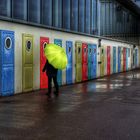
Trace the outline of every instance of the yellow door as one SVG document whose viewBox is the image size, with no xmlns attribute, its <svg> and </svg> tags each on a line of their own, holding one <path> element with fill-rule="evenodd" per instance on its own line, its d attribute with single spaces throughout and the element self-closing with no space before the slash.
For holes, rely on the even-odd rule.
<svg viewBox="0 0 140 140">
<path fill-rule="evenodd" d="M 76 50 L 75 53 L 76 57 L 75 55 L 76 61 L 76 82 L 78 82 L 82 81 L 82 43 L 80 42 L 76 42 L 75 49 Z"/>
<path fill-rule="evenodd" d="M 22 34 L 22 78 L 23 76 L 22 81 L 22 86 L 23 92 L 30 91 L 33 89 L 33 36 L 28 34 Z"/>
</svg>

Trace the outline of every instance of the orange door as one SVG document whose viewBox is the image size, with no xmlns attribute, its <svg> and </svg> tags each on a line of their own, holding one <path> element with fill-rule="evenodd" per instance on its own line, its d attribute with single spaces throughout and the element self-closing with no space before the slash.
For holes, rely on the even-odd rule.
<svg viewBox="0 0 140 140">
<path fill-rule="evenodd" d="M 88 66 L 87 68 L 88 62 L 88 47 L 86 43 L 82 43 L 82 79 L 83 81 L 88 79 Z"/>
<path fill-rule="evenodd" d="M 49 38 L 45 37 L 40 37 L 40 87 L 41 89 L 48 88 L 48 79 L 46 75 L 46 72 L 43 73 L 42 70 L 45 64 L 46 60 L 46 58 L 44 54 L 44 48 L 47 46 L 45 45 L 49 43 Z"/>
</svg>

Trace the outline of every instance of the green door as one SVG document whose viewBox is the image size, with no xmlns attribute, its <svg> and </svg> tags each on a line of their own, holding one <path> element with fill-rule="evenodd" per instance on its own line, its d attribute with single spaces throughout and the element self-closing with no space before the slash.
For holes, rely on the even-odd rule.
<svg viewBox="0 0 140 140">
<path fill-rule="evenodd" d="M 75 64 L 76 62 L 76 82 L 78 82 L 82 81 L 82 43 L 80 42 L 76 42 L 75 49 L 75 53 L 76 57 L 75 55 L 76 60 Z"/>
<path fill-rule="evenodd" d="M 105 48 L 101 47 L 101 53 L 100 58 L 101 62 L 100 67 L 100 76 L 104 76 L 104 69 L 105 69 L 104 65 L 105 57 L 104 53 L 104 49 Z"/>
<path fill-rule="evenodd" d="M 123 70 L 123 64 L 124 66 L 123 61 L 123 46 L 121 49 L 121 73 Z"/>
<path fill-rule="evenodd" d="M 23 92 L 30 91 L 33 89 L 33 36 L 28 34 L 22 34 L 22 86 Z"/>
</svg>

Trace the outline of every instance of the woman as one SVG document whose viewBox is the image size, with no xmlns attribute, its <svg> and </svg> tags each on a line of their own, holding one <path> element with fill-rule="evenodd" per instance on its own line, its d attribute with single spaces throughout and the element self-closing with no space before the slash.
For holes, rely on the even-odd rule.
<svg viewBox="0 0 140 140">
<path fill-rule="evenodd" d="M 48 77 L 48 93 L 46 95 L 50 98 L 51 97 L 52 83 L 52 78 L 53 80 L 56 91 L 54 93 L 57 98 L 59 91 L 59 89 L 57 81 L 57 73 L 58 69 L 54 68 L 48 61 L 47 59 L 46 62 L 42 71 L 45 72 L 46 70 L 46 74 Z"/>
</svg>

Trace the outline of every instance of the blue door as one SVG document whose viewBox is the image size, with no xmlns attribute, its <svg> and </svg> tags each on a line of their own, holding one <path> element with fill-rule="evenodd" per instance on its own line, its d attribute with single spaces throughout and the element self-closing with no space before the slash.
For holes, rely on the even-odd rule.
<svg viewBox="0 0 140 140">
<path fill-rule="evenodd" d="M 129 48 L 126 48 L 126 72 L 128 69 L 128 58 Z"/>
<path fill-rule="evenodd" d="M 1 30 L 0 33 L 0 95 L 3 96 L 13 95 L 14 93 L 14 32 L 12 31 L 7 31 Z"/>
<path fill-rule="evenodd" d="M 88 44 L 88 79 L 92 79 L 93 75 L 92 69 L 94 68 L 92 67 L 93 65 L 92 55 L 93 53 L 93 49 L 91 44 Z"/>
<path fill-rule="evenodd" d="M 94 44 L 88 44 L 88 79 L 91 79 L 96 78 L 96 73 L 97 59 L 97 46 Z"/>
<path fill-rule="evenodd" d="M 92 61 L 93 59 L 93 78 L 96 78 L 96 74 L 97 60 L 97 46 L 94 44 L 92 45 L 93 49 L 93 56 Z"/>
<path fill-rule="evenodd" d="M 62 70 L 58 70 L 57 76 L 57 80 L 59 85 L 62 85 Z M 54 43 L 57 45 L 62 47 L 62 40 L 60 39 L 54 39 Z"/>
<path fill-rule="evenodd" d="M 116 73 L 116 47 L 113 47 L 113 73 Z"/>
<path fill-rule="evenodd" d="M 138 63 L 138 57 L 137 59 L 138 55 L 138 52 L 136 48 L 134 56 L 134 63 L 136 68 Z"/>
<path fill-rule="evenodd" d="M 121 72 L 121 47 L 118 47 L 118 72 Z"/>
<path fill-rule="evenodd" d="M 72 41 L 66 41 L 66 50 L 68 61 L 68 63 L 66 69 L 66 82 L 67 84 L 71 84 L 72 82 L 72 58 L 73 46 Z"/>
</svg>

